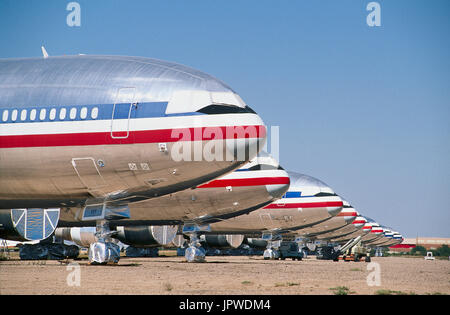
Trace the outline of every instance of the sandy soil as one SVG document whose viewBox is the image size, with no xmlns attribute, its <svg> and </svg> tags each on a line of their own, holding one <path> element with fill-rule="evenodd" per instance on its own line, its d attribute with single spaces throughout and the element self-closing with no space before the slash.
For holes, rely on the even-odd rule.
<svg viewBox="0 0 450 315">
<path fill-rule="evenodd" d="M 88 265 L 87 260 L 69 261 L 79 264 L 79 269 L 72 268 L 68 265 L 55 261 L 31 261 L 9 260 L 0 262 L 0 294 L 165 294 L 185 294 L 189 295 L 210 294 L 215 295 L 308 294 L 336 294 L 331 288 L 347 287 L 350 294 L 375 294 L 380 290 L 399 291 L 403 293 L 428 294 L 438 293 L 450 295 L 450 261 L 444 260 L 426 261 L 422 258 L 376 257 L 371 261 L 379 263 L 381 286 L 368 286 L 367 279 L 376 269 L 367 270 L 368 264 L 363 262 L 334 262 L 317 260 L 313 257 L 300 261 L 267 261 L 260 257 L 245 257 L 207 257 L 207 263 L 186 263 L 182 257 L 137 258 L 122 258 L 117 265 L 97 266 Z M 69 286 L 76 283 L 78 278 L 80 286 Z"/>
</svg>

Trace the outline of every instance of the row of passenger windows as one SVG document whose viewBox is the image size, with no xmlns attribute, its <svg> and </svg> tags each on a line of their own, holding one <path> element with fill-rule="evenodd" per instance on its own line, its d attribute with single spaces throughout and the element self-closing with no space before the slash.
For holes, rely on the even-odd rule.
<svg viewBox="0 0 450 315">
<path fill-rule="evenodd" d="M 43 121 L 47 119 L 47 109 L 43 108 L 41 109 L 30 109 L 32 110 L 22 109 L 19 114 L 19 110 L 15 109 L 11 110 L 3 110 L 2 117 L 2 121 L 5 122 L 9 119 L 14 122 L 19 120 L 22 121 L 26 121 L 28 117 L 30 121 L 40 120 Z M 57 109 L 53 108 L 48 111 L 48 119 L 52 121 L 58 117 L 59 120 L 65 120 L 67 116 L 72 120 L 77 119 L 78 108 L 73 107 L 69 110 L 63 107 L 59 109 L 59 113 L 57 113 Z M 79 111 L 79 118 L 84 119 L 88 119 L 88 111 L 89 111 L 87 107 L 82 107 Z M 98 107 L 93 107 L 90 111 L 90 118 L 97 119 L 98 115 Z"/>
</svg>

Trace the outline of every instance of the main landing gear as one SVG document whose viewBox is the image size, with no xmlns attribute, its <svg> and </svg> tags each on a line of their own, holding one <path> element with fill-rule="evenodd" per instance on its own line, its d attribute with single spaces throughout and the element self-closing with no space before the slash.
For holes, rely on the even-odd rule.
<svg viewBox="0 0 450 315">
<path fill-rule="evenodd" d="M 117 232 L 110 231 L 109 225 L 107 220 L 101 220 L 97 221 L 96 228 L 96 234 L 97 242 L 90 244 L 88 254 L 89 263 L 93 265 L 98 264 L 117 263 L 120 258 L 120 247 L 112 241 L 111 236 Z"/>
<path fill-rule="evenodd" d="M 205 258 L 206 254 L 205 250 L 201 247 L 200 241 L 199 241 L 197 233 L 190 233 L 189 236 L 190 241 L 189 242 L 188 246 L 185 251 L 185 257 L 188 262 L 205 262 Z"/>
</svg>

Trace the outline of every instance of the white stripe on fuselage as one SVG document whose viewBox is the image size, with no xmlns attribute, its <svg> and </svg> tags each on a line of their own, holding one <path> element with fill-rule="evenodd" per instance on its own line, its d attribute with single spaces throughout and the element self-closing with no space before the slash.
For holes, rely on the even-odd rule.
<svg viewBox="0 0 450 315">
<path fill-rule="evenodd" d="M 285 172 L 286 171 L 273 169 L 274 170 L 269 170 L 247 171 L 233 172 L 219 178 L 216 180 L 233 179 L 248 179 L 255 178 L 276 177 L 288 177 Z"/>
<path fill-rule="evenodd" d="M 230 114 L 208 115 L 185 116 L 167 117 L 137 118 L 131 119 L 129 123 L 130 131 L 175 129 L 208 127 L 223 127 L 244 126 L 263 125 L 262 121 L 256 114 Z M 111 120 L 91 120 L 81 121 L 72 121 L 37 122 L 17 123 L 0 123 L 0 136 L 19 135 L 59 134 L 85 133 L 106 132 L 111 132 Z M 125 118 L 120 121 L 126 121 Z"/>
<path fill-rule="evenodd" d="M 279 199 L 274 202 L 273 204 L 278 204 L 282 205 L 286 204 L 305 203 L 313 203 L 318 202 L 316 203 L 329 202 L 338 202 L 342 200 L 337 196 L 318 196 L 320 197 L 312 196 L 303 196 L 305 197 L 284 198 Z"/>
</svg>

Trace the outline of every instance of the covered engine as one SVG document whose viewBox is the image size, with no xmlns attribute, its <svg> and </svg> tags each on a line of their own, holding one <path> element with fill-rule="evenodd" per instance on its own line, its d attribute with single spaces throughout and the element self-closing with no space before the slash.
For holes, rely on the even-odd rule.
<svg viewBox="0 0 450 315">
<path fill-rule="evenodd" d="M 117 234 L 113 237 L 124 243 L 136 247 L 147 247 L 164 246 L 168 245 L 173 242 L 176 236 L 178 230 L 178 226 L 169 226 L 128 226 L 127 227 L 121 226 L 117 226 Z"/>
<path fill-rule="evenodd" d="M 59 208 L 44 209 L 40 208 L 29 208 L 27 209 L 0 209 L 0 238 L 18 241 L 37 241 L 45 239 L 52 235 L 56 228 L 59 220 L 60 212 Z"/>
<path fill-rule="evenodd" d="M 243 243 L 244 237 L 244 235 L 237 235 L 232 234 L 228 235 L 214 235 L 206 234 L 200 236 L 200 241 L 206 245 L 206 247 L 216 248 L 221 249 L 237 248 Z"/>
<path fill-rule="evenodd" d="M 94 227 L 71 227 L 73 228 L 66 227 L 61 228 L 57 228 L 55 234 L 56 238 L 68 241 L 71 241 L 78 245 L 82 247 L 89 247 L 93 243 L 97 241 L 95 236 L 96 228 Z"/>
<path fill-rule="evenodd" d="M 268 245 L 268 241 L 261 238 L 246 238 L 244 242 L 244 243 L 248 245 L 252 248 L 261 249 L 266 249 Z"/>
<path fill-rule="evenodd" d="M 153 247 L 169 245 L 174 240 L 177 232 L 177 226 L 117 226 L 116 233 L 113 233 L 112 237 L 122 242 L 122 243 L 136 247 Z M 55 236 L 64 240 L 71 241 L 82 247 L 87 247 L 96 242 L 97 240 L 95 235 L 96 231 L 96 227 L 73 227 L 71 228 L 58 228 L 55 234 Z"/>
</svg>

